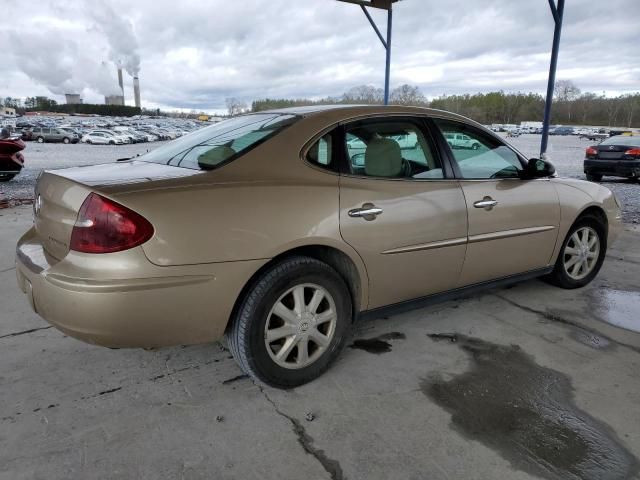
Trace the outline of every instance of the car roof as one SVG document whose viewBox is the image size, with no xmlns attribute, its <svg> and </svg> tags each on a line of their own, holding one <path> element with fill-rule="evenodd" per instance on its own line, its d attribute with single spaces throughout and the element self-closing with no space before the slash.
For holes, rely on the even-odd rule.
<svg viewBox="0 0 640 480">
<path fill-rule="evenodd" d="M 463 116 L 449 112 L 424 107 L 392 105 L 354 105 L 335 104 L 331 105 L 316 105 L 271 109 L 254 113 L 272 113 L 297 115 L 303 117 L 309 117 L 330 111 L 335 112 L 343 111 L 350 116 L 353 115 L 382 114 L 386 113 L 399 114 L 422 115 L 435 116 L 445 118 L 469 120 Z"/>
</svg>

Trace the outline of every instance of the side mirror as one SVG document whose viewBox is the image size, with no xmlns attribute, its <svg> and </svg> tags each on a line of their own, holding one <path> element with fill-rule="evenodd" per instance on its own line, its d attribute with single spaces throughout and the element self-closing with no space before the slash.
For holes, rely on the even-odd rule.
<svg viewBox="0 0 640 480">
<path fill-rule="evenodd" d="M 550 177 L 556 174 L 556 170 L 553 164 L 546 160 L 537 158 L 531 158 L 528 162 L 526 172 L 528 178 L 539 178 Z"/>
</svg>

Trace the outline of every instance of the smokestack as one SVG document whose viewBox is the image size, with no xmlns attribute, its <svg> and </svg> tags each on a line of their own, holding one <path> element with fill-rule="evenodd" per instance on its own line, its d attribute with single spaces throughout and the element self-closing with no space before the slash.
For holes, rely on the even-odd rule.
<svg viewBox="0 0 640 480">
<path fill-rule="evenodd" d="M 105 97 L 105 104 L 108 105 L 124 105 L 123 97 L 120 95 L 108 95 L 106 96 Z"/>
<path fill-rule="evenodd" d="M 123 77 L 123 73 L 122 68 L 118 67 L 117 71 L 118 77 L 118 81 L 122 96 L 123 96 L 124 99 L 124 90 Z"/>
<path fill-rule="evenodd" d="M 133 77 L 134 96 L 135 102 L 135 106 L 139 108 L 141 107 L 140 96 L 140 88 L 138 75 Z"/>
<path fill-rule="evenodd" d="M 80 94 L 66 93 L 65 96 L 67 105 L 68 104 L 80 104 L 82 103 L 82 99 L 80 98 Z"/>
</svg>

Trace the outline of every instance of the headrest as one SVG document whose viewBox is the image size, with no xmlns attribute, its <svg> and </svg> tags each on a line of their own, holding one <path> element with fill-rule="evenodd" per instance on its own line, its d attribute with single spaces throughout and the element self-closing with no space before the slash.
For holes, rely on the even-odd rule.
<svg viewBox="0 0 640 480">
<path fill-rule="evenodd" d="M 399 177 L 402 171 L 402 158 L 400 146 L 397 142 L 391 139 L 381 138 L 373 138 L 367 145 L 365 152 L 365 171 L 367 175 L 382 177 Z"/>
</svg>

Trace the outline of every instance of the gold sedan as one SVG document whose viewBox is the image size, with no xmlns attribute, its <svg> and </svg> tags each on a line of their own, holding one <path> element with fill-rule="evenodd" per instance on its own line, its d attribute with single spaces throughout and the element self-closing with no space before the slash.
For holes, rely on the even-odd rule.
<svg viewBox="0 0 640 480">
<path fill-rule="evenodd" d="M 333 106 L 276 110 L 237 117 L 194 132 L 132 161 L 44 172 L 36 185 L 35 224 L 17 243 L 17 281 L 36 312 L 63 332 L 88 342 L 113 347 L 151 347 L 212 342 L 226 336 L 231 350 L 242 369 L 254 378 L 275 386 L 288 387 L 308 382 L 325 371 L 346 343 L 354 320 L 441 299 L 472 289 L 540 276 L 563 288 L 583 287 L 597 275 L 608 247 L 621 228 L 619 203 L 608 189 L 590 182 L 556 178 L 551 163 L 525 157 L 493 133 L 466 118 L 440 111 L 408 107 L 357 107 Z"/>
</svg>

